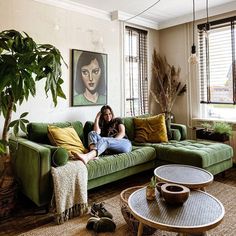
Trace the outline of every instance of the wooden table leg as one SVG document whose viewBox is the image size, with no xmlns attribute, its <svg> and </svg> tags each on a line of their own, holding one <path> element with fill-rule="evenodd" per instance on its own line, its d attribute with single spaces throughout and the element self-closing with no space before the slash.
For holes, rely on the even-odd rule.
<svg viewBox="0 0 236 236">
<path fill-rule="evenodd" d="M 137 236 L 142 236 L 143 232 L 143 223 L 141 222 L 139 222 L 138 232 Z"/>
</svg>

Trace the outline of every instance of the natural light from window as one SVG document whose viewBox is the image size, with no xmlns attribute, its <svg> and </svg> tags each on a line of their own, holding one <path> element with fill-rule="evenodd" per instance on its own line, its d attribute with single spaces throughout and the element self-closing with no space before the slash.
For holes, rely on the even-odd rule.
<svg viewBox="0 0 236 236">
<path fill-rule="evenodd" d="M 211 104 L 200 104 L 201 115 L 202 118 L 213 119 L 222 119 L 232 121 L 236 121 L 236 105 L 233 105 L 233 81 L 232 58 L 232 32 L 230 26 L 226 27 L 212 29 L 207 36 L 209 41 L 209 81 L 208 85 L 206 85 L 210 87 L 209 91 Z M 205 94 L 206 97 L 206 90 L 202 90 Z M 206 70 L 208 69 L 204 68 L 204 74 Z M 203 71 L 203 70 L 200 70 L 200 74 Z M 235 29 L 234 31 L 233 31 L 235 36 Z M 203 56 L 205 52 L 204 50 Z"/>
</svg>

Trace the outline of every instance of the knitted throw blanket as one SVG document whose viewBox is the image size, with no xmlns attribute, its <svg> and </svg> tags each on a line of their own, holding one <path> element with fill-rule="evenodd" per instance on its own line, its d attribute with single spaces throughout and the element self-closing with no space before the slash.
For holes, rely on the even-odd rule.
<svg viewBox="0 0 236 236">
<path fill-rule="evenodd" d="M 56 168 L 52 167 L 51 171 L 53 179 L 54 189 L 55 217 L 58 224 L 62 224 L 67 220 L 73 217 L 81 215 L 87 212 L 88 208 L 87 199 L 87 187 L 88 175 L 86 166 L 80 161 L 69 161 L 66 165 Z"/>
</svg>

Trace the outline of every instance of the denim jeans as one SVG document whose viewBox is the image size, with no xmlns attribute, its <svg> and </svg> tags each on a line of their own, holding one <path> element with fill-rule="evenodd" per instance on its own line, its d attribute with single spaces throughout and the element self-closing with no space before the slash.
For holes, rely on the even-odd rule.
<svg viewBox="0 0 236 236">
<path fill-rule="evenodd" d="M 124 153 L 129 152 L 132 150 L 132 146 L 130 141 L 129 140 L 124 138 L 122 139 L 115 138 L 109 137 L 102 137 L 94 131 L 90 131 L 88 135 L 88 145 L 94 144 L 95 146 L 95 150 L 97 150 L 97 156 L 98 156 L 108 149 L 113 152 L 116 153 Z"/>
</svg>

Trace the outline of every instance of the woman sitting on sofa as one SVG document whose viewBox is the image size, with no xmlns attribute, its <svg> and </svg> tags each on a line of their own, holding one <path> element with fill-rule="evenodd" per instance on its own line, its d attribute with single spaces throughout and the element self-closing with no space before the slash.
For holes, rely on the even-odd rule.
<svg viewBox="0 0 236 236">
<path fill-rule="evenodd" d="M 88 161 L 98 159 L 98 156 L 107 150 L 111 151 L 113 153 L 125 153 L 131 151 L 132 147 L 131 143 L 128 139 L 125 133 L 125 127 L 120 118 L 115 118 L 113 111 L 111 107 L 105 104 L 101 109 L 96 116 L 94 124 L 94 129 L 88 134 L 88 138 L 89 152 L 84 154 L 78 153 L 73 152 L 74 158 L 78 159 L 82 161 L 87 165 Z"/>
</svg>

